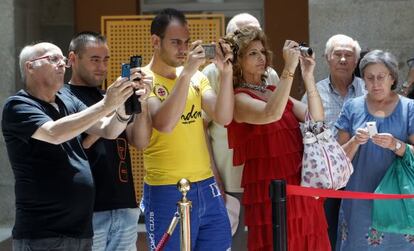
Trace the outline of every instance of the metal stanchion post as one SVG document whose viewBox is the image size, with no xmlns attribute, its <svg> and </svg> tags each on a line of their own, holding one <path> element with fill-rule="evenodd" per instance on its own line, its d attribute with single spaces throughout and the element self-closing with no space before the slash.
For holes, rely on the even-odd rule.
<svg viewBox="0 0 414 251">
<path fill-rule="evenodd" d="M 191 238 L 190 217 L 191 201 L 189 201 L 186 197 L 187 192 L 190 190 L 190 181 L 186 179 L 182 178 L 184 179 L 179 180 L 177 184 L 177 188 L 182 194 L 183 195 L 182 200 L 177 203 L 179 207 L 180 221 L 180 227 L 181 225 L 180 234 L 180 250 L 183 251 L 191 251 Z"/>
<path fill-rule="evenodd" d="M 286 182 L 283 180 L 273 180 L 270 185 L 270 196 L 272 200 L 272 214 L 273 236 L 273 241 L 274 251 L 287 251 L 287 235 L 286 212 Z"/>
</svg>

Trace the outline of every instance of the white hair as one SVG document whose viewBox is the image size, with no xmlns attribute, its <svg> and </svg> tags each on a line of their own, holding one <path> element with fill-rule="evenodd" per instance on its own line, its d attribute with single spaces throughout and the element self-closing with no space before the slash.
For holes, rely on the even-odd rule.
<svg viewBox="0 0 414 251">
<path fill-rule="evenodd" d="M 26 62 L 34 58 L 36 55 L 37 54 L 35 48 L 34 50 L 34 45 L 26 45 L 21 51 L 19 55 L 19 64 L 21 77 L 23 81 L 26 81 L 25 66 Z"/>
<path fill-rule="evenodd" d="M 254 26 L 260 28 L 260 24 L 256 17 L 255 17 L 248 13 L 241 13 L 236 15 L 232 18 L 231 19 L 227 25 L 226 30 L 226 34 L 229 34 L 235 31 L 236 30 L 246 26 Z"/>
<path fill-rule="evenodd" d="M 326 56 L 330 55 L 332 51 L 334 46 L 339 44 L 340 45 L 351 45 L 354 50 L 356 57 L 356 61 L 358 61 L 360 57 L 361 48 L 357 40 L 355 40 L 352 38 L 348 36 L 342 34 L 338 34 L 329 38 L 326 44 L 325 49 L 325 56 Z"/>
<path fill-rule="evenodd" d="M 51 43 L 45 42 L 41 42 L 41 43 L 26 45 L 21 51 L 19 55 L 19 65 L 21 77 L 24 82 L 26 81 L 26 77 L 25 66 L 26 62 L 31 60 L 43 54 L 49 49 L 53 47 L 57 47 L 57 46 Z"/>
</svg>

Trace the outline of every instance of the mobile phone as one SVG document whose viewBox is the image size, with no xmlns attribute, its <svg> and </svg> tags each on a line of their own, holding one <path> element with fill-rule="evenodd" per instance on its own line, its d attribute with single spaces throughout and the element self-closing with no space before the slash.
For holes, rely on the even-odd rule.
<svg viewBox="0 0 414 251">
<path fill-rule="evenodd" d="M 130 64 L 124 63 L 123 63 L 121 67 L 121 75 L 123 78 L 126 77 L 129 79 L 130 75 Z"/>
<path fill-rule="evenodd" d="M 125 103 L 125 111 L 127 115 L 129 115 L 141 113 L 142 109 L 141 110 L 141 105 L 139 101 L 139 96 L 135 94 L 136 89 L 135 88 L 133 94 L 129 97 Z M 141 67 L 142 59 L 143 58 L 140 56 L 135 55 L 130 57 L 130 63 L 128 64 L 130 69 L 132 68 Z M 138 81 L 141 79 L 137 78 L 132 80 L 134 81 Z"/>
<path fill-rule="evenodd" d="M 216 48 L 215 44 L 202 44 L 201 46 L 203 47 L 205 54 L 206 59 L 214 59 L 216 55 Z"/>
<path fill-rule="evenodd" d="M 131 56 L 130 59 L 130 67 L 132 68 L 141 67 L 142 61 L 142 57 L 138 55 L 133 55 L 135 56 Z"/>
<path fill-rule="evenodd" d="M 367 127 L 370 138 L 371 138 L 375 135 L 379 133 L 378 132 L 376 125 L 376 122 L 374 121 L 369 121 L 371 122 L 366 122 L 366 127 Z"/>
<path fill-rule="evenodd" d="M 142 61 L 142 57 L 137 55 L 136 55 L 130 57 L 130 68 L 132 68 L 141 67 Z M 132 81 L 138 81 L 141 79 L 137 78 Z"/>
</svg>

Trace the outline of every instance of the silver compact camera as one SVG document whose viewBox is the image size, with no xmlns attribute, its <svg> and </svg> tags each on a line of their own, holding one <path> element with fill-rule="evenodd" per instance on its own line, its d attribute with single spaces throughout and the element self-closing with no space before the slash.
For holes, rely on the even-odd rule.
<svg viewBox="0 0 414 251">
<path fill-rule="evenodd" d="M 299 46 L 299 50 L 302 56 L 305 57 L 311 57 L 313 54 L 313 50 L 310 46 L 309 48 L 306 43 L 301 43 Z"/>
</svg>

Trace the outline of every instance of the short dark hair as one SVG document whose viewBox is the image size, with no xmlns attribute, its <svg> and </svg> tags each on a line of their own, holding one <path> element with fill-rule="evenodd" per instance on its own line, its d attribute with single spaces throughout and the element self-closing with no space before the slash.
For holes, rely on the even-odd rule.
<svg viewBox="0 0 414 251">
<path fill-rule="evenodd" d="M 156 35 L 162 38 L 164 37 L 167 26 L 169 25 L 171 21 L 177 21 L 181 24 L 183 25 L 187 24 L 187 21 L 185 16 L 181 11 L 171 8 L 167 8 L 165 9 L 164 9 L 158 14 L 156 16 L 153 20 L 151 24 L 151 35 Z"/>
<path fill-rule="evenodd" d="M 78 33 L 74 35 L 70 43 L 68 52 L 72 51 L 77 54 L 81 54 L 87 45 L 88 43 L 92 42 L 97 43 L 101 43 L 105 44 L 107 42 L 106 38 L 102 35 L 96 32 L 88 31 L 84 31 Z"/>
</svg>

